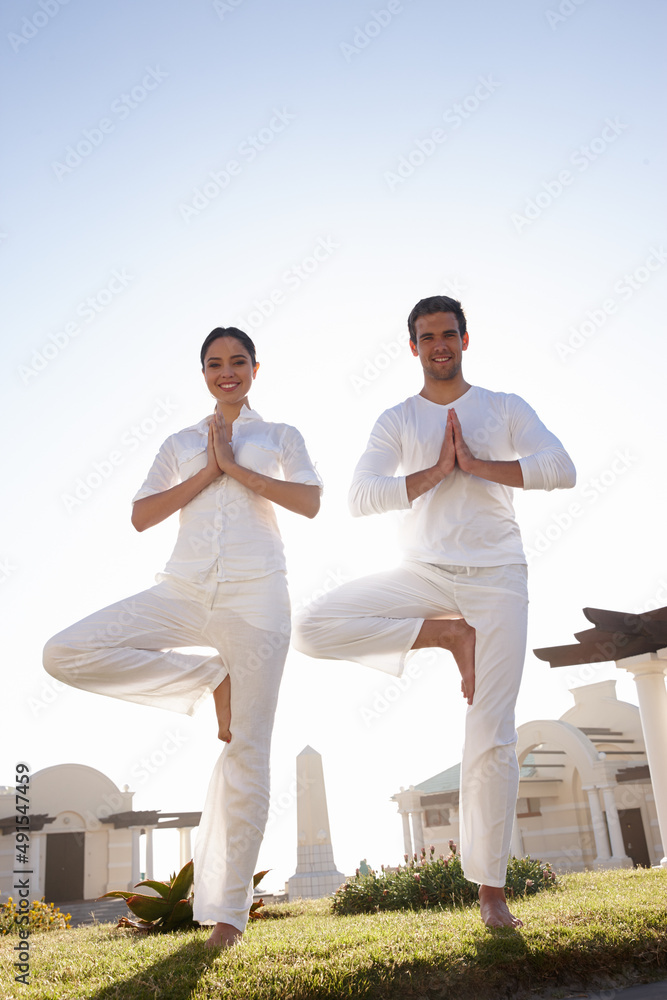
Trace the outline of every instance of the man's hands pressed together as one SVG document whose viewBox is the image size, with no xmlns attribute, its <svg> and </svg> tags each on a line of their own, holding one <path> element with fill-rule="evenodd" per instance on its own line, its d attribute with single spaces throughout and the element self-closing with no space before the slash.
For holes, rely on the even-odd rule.
<svg viewBox="0 0 667 1000">
<path fill-rule="evenodd" d="M 459 419 L 454 408 L 450 407 L 448 411 L 444 437 L 438 460 L 433 467 L 406 476 L 407 495 L 410 502 L 440 483 L 458 467 L 461 471 L 489 481 L 512 487 L 523 488 L 523 477 L 519 461 L 489 461 L 475 458 L 464 439 Z"/>
</svg>

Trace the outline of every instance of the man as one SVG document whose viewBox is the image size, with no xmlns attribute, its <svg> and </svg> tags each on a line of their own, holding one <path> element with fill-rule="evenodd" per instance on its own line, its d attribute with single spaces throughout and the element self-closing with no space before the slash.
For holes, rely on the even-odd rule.
<svg viewBox="0 0 667 1000">
<path fill-rule="evenodd" d="M 489 927 L 522 925 L 508 910 L 504 889 L 519 778 L 514 711 L 525 656 L 527 599 L 525 558 L 512 504 L 512 488 L 537 489 L 571 488 L 575 482 L 575 469 L 563 446 L 522 398 L 469 385 L 462 375 L 462 356 L 470 343 L 461 303 L 443 295 L 420 300 L 408 318 L 411 351 L 423 367 L 424 385 L 419 394 L 384 412 L 374 427 L 366 450 L 356 468 L 349 501 L 354 516 L 397 510 L 405 511 L 401 527 L 405 561 L 401 567 L 341 586 L 298 622 L 295 647 L 310 656 L 358 661 L 400 675 L 408 652 L 425 647 L 442 647 L 452 651 L 460 671 L 462 692 L 468 703 L 461 775 L 460 830 L 461 853 L 466 878 L 478 884 L 482 920 Z"/>
</svg>

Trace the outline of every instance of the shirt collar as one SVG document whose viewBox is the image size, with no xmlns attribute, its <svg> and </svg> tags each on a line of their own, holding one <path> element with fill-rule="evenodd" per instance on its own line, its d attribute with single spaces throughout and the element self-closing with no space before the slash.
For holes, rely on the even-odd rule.
<svg viewBox="0 0 667 1000">
<path fill-rule="evenodd" d="M 263 419 L 257 411 L 250 407 L 244 406 L 235 422 L 244 423 L 253 420 L 261 420 Z M 213 414 L 209 414 L 198 423 L 195 428 L 201 435 L 206 437 L 208 434 L 208 428 Z"/>
</svg>

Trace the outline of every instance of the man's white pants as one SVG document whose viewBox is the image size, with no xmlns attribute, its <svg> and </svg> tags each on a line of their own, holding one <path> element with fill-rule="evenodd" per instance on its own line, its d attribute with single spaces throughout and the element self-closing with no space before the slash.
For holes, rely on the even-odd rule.
<svg viewBox="0 0 667 1000">
<path fill-rule="evenodd" d="M 522 673 L 526 645 L 527 599 L 526 566 L 518 564 L 492 567 L 439 566 L 408 561 L 399 568 L 345 584 L 322 599 L 315 610 L 304 612 L 295 623 L 294 647 L 307 655 L 324 658 L 351 660 L 399 675 L 425 619 L 462 616 L 476 631 L 474 700 L 467 712 L 461 774 L 460 807 L 460 842 L 464 873 L 472 882 L 499 887 L 504 886 L 518 789 L 519 771 L 515 750 L 517 737 L 513 715 Z"/>
<path fill-rule="evenodd" d="M 270 744 L 279 687 L 290 638 L 290 608 L 284 573 L 276 572 L 260 579 L 220 583 L 212 575 L 203 585 L 169 577 L 157 585 L 91 615 L 50 639 L 44 650 L 44 667 L 52 676 L 74 687 L 190 715 L 229 673 L 231 685 L 232 740 L 222 752 L 213 772 L 195 844 L 195 918 L 203 923 L 225 922 L 244 930 L 253 893 L 252 880 L 268 814 Z M 218 655 L 176 653 L 173 647 L 212 646 Z"/>
</svg>

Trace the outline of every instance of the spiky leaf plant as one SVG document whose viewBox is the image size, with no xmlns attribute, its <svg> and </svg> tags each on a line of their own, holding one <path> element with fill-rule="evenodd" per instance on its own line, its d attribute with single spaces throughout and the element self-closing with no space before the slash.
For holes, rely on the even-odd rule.
<svg viewBox="0 0 667 1000">
<path fill-rule="evenodd" d="M 192 896 L 193 872 L 193 862 L 191 859 L 178 874 L 173 874 L 168 881 L 142 880 L 134 888 L 145 886 L 157 892 L 157 896 L 118 890 L 108 892 L 98 898 L 124 898 L 131 912 L 140 919 L 133 921 L 126 917 L 121 917 L 118 926 L 130 927 L 145 932 L 162 932 L 199 926 L 193 918 Z"/>
</svg>

